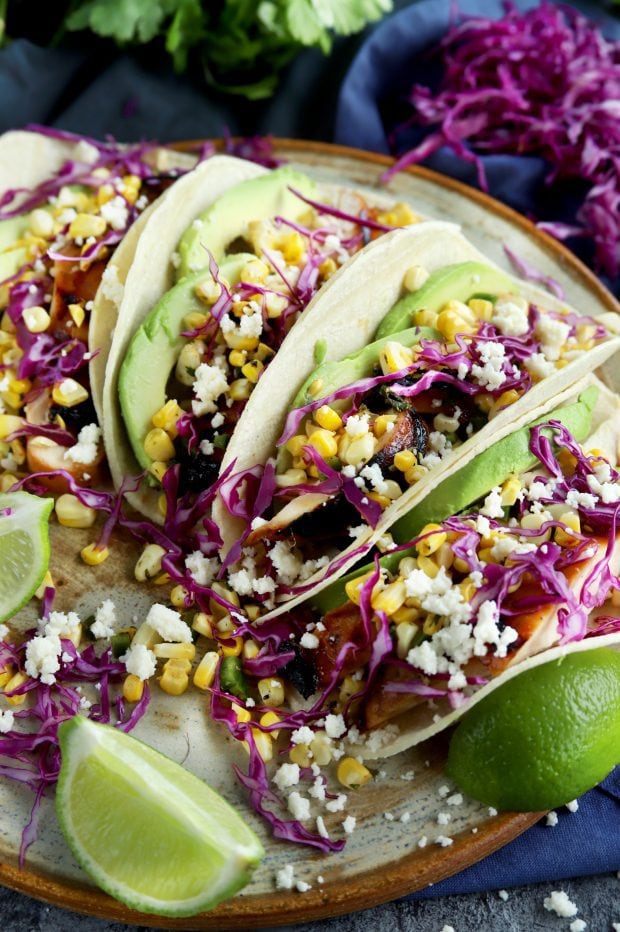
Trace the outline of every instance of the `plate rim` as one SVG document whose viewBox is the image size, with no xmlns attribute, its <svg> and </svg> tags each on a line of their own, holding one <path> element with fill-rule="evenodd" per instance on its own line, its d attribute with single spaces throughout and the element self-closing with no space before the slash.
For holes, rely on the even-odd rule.
<svg viewBox="0 0 620 932">
<path fill-rule="evenodd" d="M 383 872 L 365 871 L 342 883 L 337 879 L 313 888 L 305 894 L 295 894 L 294 919 L 295 923 L 330 918 L 376 906 L 417 891 L 471 866 L 516 838 L 539 820 L 544 813 L 519 813 L 501 813 L 482 824 L 476 834 L 462 832 L 451 847 L 411 852 L 389 863 L 390 883 L 386 884 Z M 56 879 L 44 869 L 21 868 L 8 862 L 0 862 L 0 884 L 12 890 L 57 907 L 115 922 L 175 930 L 234 930 L 288 925 L 291 920 L 291 893 L 286 891 L 251 895 L 241 893 L 210 911 L 196 916 L 175 919 L 134 911 L 87 883 L 71 882 Z M 620 303 L 599 279 L 567 246 L 536 226 L 532 221 L 507 205 L 466 183 L 420 165 L 403 168 L 402 173 L 412 175 L 470 198 L 488 211 L 519 227 L 593 291 L 598 299 L 608 310 L 620 313 Z M 321 141 L 270 137 L 276 154 L 280 151 L 342 157 L 388 169 L 395 161 L 389 156 L 360 149 Z M 191 151 L 212 142 L 219 152 L 226 146 L 222 138 L 175 141 L 167 146 L 182 151 Z"/>
</svg>

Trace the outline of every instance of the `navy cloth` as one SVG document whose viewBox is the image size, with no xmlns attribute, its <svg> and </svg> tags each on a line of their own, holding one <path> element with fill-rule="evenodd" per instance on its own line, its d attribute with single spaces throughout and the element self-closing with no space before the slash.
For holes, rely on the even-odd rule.
<svg viewBox="0 0 620 932">
<path fill-rule="evenodd" d="M 409 7 L 406 0 L 396 0 L 395 8 L 406 7 L 375 29 L 353 62 L 344 81 L 336 114 L 337 90 L 361 40 L 357 38 L 338 41 L 334 56 L 328 60 L 315 50 L 301 54 L 283 76 L 281 88 L 271 101 L 249 103 L 207 90 L 199 80 L 174 76 L 166 59 L 140 52 L 132 55 L 112 52 L 110 45 L 81 41 L 69 49 L 42 49 L 23 39 L 14 42 L 0 53 L 0 132 L 37 122 L 102 138 L 109 133 L 127 142 L 151 137 L 164 141 L 221 135 L 226 126 L 233 134 L 272 133 L 279 136 L 332 139 L 335 131 L 336 141 L 381 152 L 388 152 L 385 127 L 393 113 L 386 102 L 388 90 L 393 100 L 406 94 L 415 76 L 427 80 L 427 66 L 423 61 L 415 72 L 410 66 L 411 59 L 437 40 L 447 28 L 449 0 L 425 0 Z M 535 881 L 554 880 L 620 868 L 620 768 L 599 787 L 583 796 L 576 814 L 561 810 L 556 828 L 541 823 L 492 856 L 414 896 L 428 896 L 502 888 Z M 492 192 L 527 213 L 545 192 L 541 188 L 543 166 L 539 159 L 521 159 L 516 170 L 513 158 L 504 156 L 485 159 Z M 438 152 L 430 163 L 439 170 L 473 183 L 472 169 L 447 152 Z M 499 13 L 500 0 L 459 0 L 460 8 L 466 12 Z M 599 7 L 588 6 L 605 20 L 607 34 L 620 35 L 620 23 L 603 17 Z"/>
</svg>

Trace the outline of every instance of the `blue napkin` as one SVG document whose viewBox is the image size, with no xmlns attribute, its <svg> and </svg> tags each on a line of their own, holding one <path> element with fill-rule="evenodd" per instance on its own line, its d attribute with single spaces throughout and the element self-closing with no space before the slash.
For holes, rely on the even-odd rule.
<svg viewBox="0 0 620 932">
<path fill-rule="evenodd" d="M 336 142 L 389 154 L 387 131 L 410 113 L 402 105 L 413 82 L 428 83 L 435 78 L 422 54 L 442 37 L 449 23 L 451 0 L 423 0 L 390 17 L 374 30 L 353 61 L 341 88 L 336 119 Z M 603 872 L 620 868 L 620 767 L 602 785 L 582 796 L 577 813 L 561 810 L 556 827 L 547 827 L 545 819 L 504 848 L 464 871 L 418 893 L 414 897 L 464 893 Z M 548 196 L 543 181 L 545 166 L 541 159 L 506 156 L 489 156 L 483 158 L 491 193 L 527 215 L 536 203 L 538 216 Z M 424 164 L 471 184 L 476 184 L 475 169 L 458 158 L 448 149 L 441 149 Z M 466 13 L 499 16 L 503 7 L 500 0 L 459 0 L 459 9 Z M 573 3 L 599 22 L 609 37 L 620 38 L 620 22 L 607 16 L 595 4 Z M 413 128 L 401 139 L 403 152 L 424 137 L 425 129 Z M 570 222 L 574 205 L 569 203 L 560 217 L 557 202 L 549 205 L 549 215 Z M 518 0 L 517 6 L 525 10 L 537 5 L 538 0 Z"/>
</svg>

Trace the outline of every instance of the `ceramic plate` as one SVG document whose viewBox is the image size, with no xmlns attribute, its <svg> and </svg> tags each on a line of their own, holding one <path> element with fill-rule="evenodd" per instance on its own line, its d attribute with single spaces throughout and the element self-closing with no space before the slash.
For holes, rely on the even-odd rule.
<svg viewBox="0 0 620 932">
<path fill-rule="evenodd" d="M 209 914 L 177 921 L 134 913 L 91 886 L 72 858 L 57 827 L 51 798 L 44 800 L 38 839 L 30 848 L 24 870 L 17 867 L 20 836 L 33 800 L 27 789 L 6 781 L 0 784 L 0 883 L 57 905 L 117 921 L 179 929 L 255 928 L 323 918 L 374 905 L 426 886 L 459 871 L 510 841 L 536 821 L 538 814 L 490 814 L 486 808 L 465 800 L 461 806 L 446 806 L 438 792 L 446 782 L 442 772 L 446 749 L 445 735 L 377 767 L 373 784 L 350 794 L 346 812 L 355 816 L 358 825 L 342 853 L 330 856 L 269 838 L 262 822 L 250 810 L 230 768 L 234 761 L 244 764 L 244 752 L 225 732 L 210 725 L 205 695 L 193 689 L 177 699 L 166 695 L 155 686 L 150 710 L 133 733 L 197 773 L 242 811 L 266 843 L 267 856 L 248 888 Z M 459 222 L 468 238 L 500 265 L 509 268 L 502 244 L 562 284 L 571 304 L 586 311 L 619 309 L 601 283 L 562 246 L 514 212 L 474 189 L 419 167 L 395 176 L 387 190 L 423 214 Z M 117 540 L 108 561 L 93 570 L 83 565 L 78 552 L 90 539 L 89 533 L 53 527 L 52 572 L 58 586 L 56 608 L 88 615 L 106 597 L 114 600 L 120 617 L 142 619 L 154 593 L 136 583 L 132 574 L 139 547 L 130 540 Z M 277 155 L 321 180 L 374 188 L 390 160 L 369 153 L 323 144 L 281 140 L 275 143 Z M 275 891 L 275 872 L 288 862 L 294 865 L 296 878 L 312 885 L 307 893 Z M 448 809 L 452 815 L 448 827 L 437 825 L 437 813 Z M 32 625 L 34 614 L 23 612 L 19 622 Z M 443 848 L 435 839 L 448 835 L 454 842 Z M 425 836 L 428 844 L 419 848 L 418 841 Z M 342 814 L 334 818 L 334 825 L 342 821 Z"/>
</svg>

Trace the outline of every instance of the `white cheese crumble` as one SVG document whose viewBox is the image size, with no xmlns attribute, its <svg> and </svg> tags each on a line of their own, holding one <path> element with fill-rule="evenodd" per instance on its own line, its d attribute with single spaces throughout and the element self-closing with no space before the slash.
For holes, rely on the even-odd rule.
<svg viewBox="0 0 620 932">
<path fill-rule="evenodd" d="M 354 816 L 348 815 L 344 820 L 342 824 L 343 829 L 346 834 L 350 835 L 354 832 L 356 825 L 356 819 Z"/>
<path fill-rule="evenodd" d="M 331 800 L 327 802 L 325 808 L 329 811 L 335 813 L 343 810 L 347 802 L 348 798 L 346 794 L 339 794 L 336 798 Z"/>
<path fill-rule="evenodd" d="M 155 673 L 157 662 L 154 652 L 141 643 L 132 647 L 125 653 L 121 659 L 124 663 L 128 673 L 135 675 L 142 681 L 147 680 Z"/>
<path fill-rule="evenodd" d="M 120 281 L 118 275 L 118 270 L 116 266 L 112 264 L 108 264 L 103 273 L 100 286 L 103 296 L 120 307 L 124 294 L 124 286 Z"/>
<path fill-rule="evenodd" d="M 308 726 L 301 726 L 301 727 L 293 731 L 291 735 L 291 742 L 296 745 L 303 744 L 310 744 L 314 737 L 314 731 Z"/>
<path fill-rule="evenodd" d="M 552 810 L 547 814 L 546 821 L 546 825 L 550 827 L 555 827 L 558 823 L 558 816 L 556 812 Z"/>
<path fill-rule="evenodd" d="M 225 374 L 219 366 L 201 363 L 196 370 L 193 390 L 198 399 L 192 401 L 192 409 L 195 416 L 200 417 L 206 414 L 217 412 L 215 401 L 230 388 Z"/>
<path fill-rule="evenodd" d="M 549 360 L 558 360 L 561 354 L 562 349 L 567 340 L 570 330 L 570 326 L 562 321 L 547 315 L 541 315 L 538 320 L 535 327 L 535 334 L 542 344 L 542 351 L 545 357 Z"/>
<path fill-rule="evenodd" d="M 570 932 L 583 932 L 588 927 L 585 921 L 581 919 L 575 919 L 569 926 Z"/>
<path fill-rule="evenodd" d="M 572 813 L 576 812 L 579 808 L 579 804 L 577 800 L 575 799 L 566 804 L 566 808 Z"/>
<path fill-rule="evenodd" d="M 300 643 L 301 647 L 308 649 L 317 649 L 319 645 L 319 641 L 318 637 L 310 632 L 305 632 L 300 639 Z"/>
<path fill-rule="evenodd" d="M 510 295 L 497 297 L 493 310 L 491 321 L 495 326 L 503 335 L 512 336 L 519 336 L 523 335 L 527 332 L 529 327 L 527 310 Z"/>
<path fill-rule="evenodd" d="M 277 871 L 276 876 L 276 889 L 289 890 L 293 889 L 294 883 L 294 869 L 293 865 L 289 863 Z"/>
<path fill-rule="evenodd" d="M 77 443 L 64 451 L 64 459 L 77 463 L 86 465 L 90 465 L 94 463 L 96 459 L 98 451 L 98 446 L 102 432 L 101 428 L 97 424 L 93 423 L 83 427 L 78 434 Z"/>
<path fill-rule="evenodd" d="M 14 712 L 11 710 L 0 710 L 0 734 L 6 734 L 12 730 L 14 726 Z"/>
<path fill-rule="evenodd" d="M 337 739 L 343 736 L 347 729 L 343 716 L 340 714 L 327 714 L 325 721 L 325 731 L 328 737 L 333 739 Z"/>
<path fill-rule="evenodd" d="M 123 231 L 127 225 L 128 219 L 128 205 L 122 196 L 118 195 L 113 198 L 102 205 L 100 209 L 100 213 L 103 218 L 114 231 Z"/>
<path fill-rule="evenodd" d="M 304 821 L 310 819 L 310 800 L 302 796 L 298 791 L 292 791 L 288 798 L 287 805 L 289 810 L 293 816 L 293 818 L 299 821 Z"/>
<path fill-rule="evenodd" d="M 277 786 L 281 790 L 298 784 L 300 777 L 300 770 L 299 765 L 292 763 L 283 763 L 278 769 L 272 779 Z"/>
<path fill-rule="evenodd" d="M 329 834 L 324 821 L 323 817 L 319 815 L 316 819 L 316 826 L 319 836 L 325 839 L 329 839 Z"/>
<path fill-rule="evenodd" d="M 507 891 L 504 889 L 498 891 L 498 896 L 505 902 L 509 899 L 509 895 Z"/>
<path fill-rule="evenodd" d="M 500 343 L 489 341 L 478 346 L 478 352 L 480 359 L 480 364 L 472 364 L 471 372 L 478 384 L 491 391 L 496 390 L 506 381 L 506 374 L 502 371 L 505 358 L 505 347 Z"/>
<path fill-rule="evenodd" d="M 190 643 L 192 639 L 191 631 L 189 627 L 182 619 L 179 613 L 159 603 L 155 603 L 150 609 L 146 617 L 146 621 L 160 636 L 165 641 L 179 643 Z"/>
<path fill-rule="evenodd" d="M 345 430 L 348 436 L 352 438 L 356 438 L 368 433 L 369 427 L 369 414 L 362 414 L 360 415 L 352 415 L 347 418 L 345 426 Z"/>
<path fill-rule="evenodd" d="M 72 640 L 78 640 L 80 624 L 79 616 L 74 612 L 62 613 L 64 612 L 51 611 L 47 618 L 40 621 L 39 624 L 45 636 L 53 635 Z"/>
<path fill-rule="evenodd" d="M 555 372 L 555 367 L 554 363 L 546 359 L 545 354 L 538 352 L 525 359 L 524 364 L 531 376 L 539 380 L 549 377 Z"/>
<path fill-rule="evenodd" d="M 563 918 L 570 918 L 576 916 L 578 908 L 569 898 L 565 891 L 552 891 L 549 897 L 545 897 L 543 903 L 545 909 L 554 912 L 559 916 Z"/>
<path fill-rule="evenodd" d="M 197 584 L 205 587 L 210 585 L 215 578 L 219 569 L 219 561 L 215 558 L 210 558 L 206 557 L 199 551 L 195 551 L 186 557 L 185 566 L 192 578 Z"/>
<path fill-rule="evenodd" d="M 92 635 L 96 638 L 110 638 L 114 635 L 117 622 L 115 606 L 112 600 L 107 599 L 103 601 L 101 605 L 95 610 L 95 620 L 91 625 L 90 630 Z"/>
<path fill-rule="evenodd" d="M 29 641 L 26 648 L 25 672 L 32 678 L 39 678 L 43 684 L 52 685 L 55 681 L 55 674 L 60 668 L 59 658 L 62 650 L 60 638 L 55 634 L 38 635 Z"/>
<path fill-rule="evenodd" d="M 501 488 L 498 486 L 491 490 L 491 491 L 485 498 L 483 507 L 480 510 L 480 514 L 489 518 L 498 518 L 503 517 L 503 512 Z"/>
<path fill-rule="evenodd" d="M 443 835 L 439 835 L 434 842 L 442 847 L 450 847 L 453 843 L 453 838 Z"/>
</svg>

